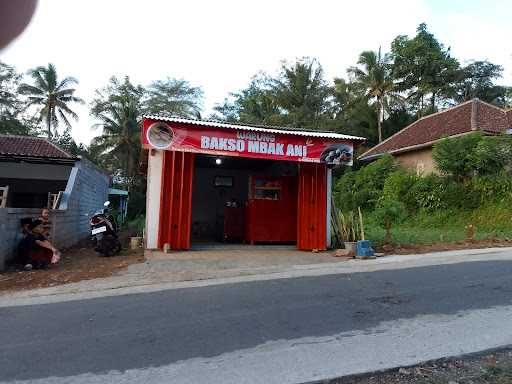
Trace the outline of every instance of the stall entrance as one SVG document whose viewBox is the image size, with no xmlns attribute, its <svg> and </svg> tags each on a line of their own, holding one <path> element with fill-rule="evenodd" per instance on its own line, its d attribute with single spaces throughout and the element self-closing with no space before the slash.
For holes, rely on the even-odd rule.
<svg viewBox="0 0 512 384">
<path fill-rule="evenodd" d="M 326 249 L 327 229 L 327 173 L 325 165 L 316 163 L 277 161 L 234 157 L 221 158 L 178 151 L 163 151 L 158 237 L 157 246 L 162 249 L 182 250 L 191 249 L 191 241 L 196 244 L 201 243 L 296 244 L 300 250 Z"/>
<path fill-rule="evenodd" d="M 204 155 L 196 155 L 194 167 L 191 232 L 192 247 L 240 244 L 297 244 L 298 171 L 298 162 L 253 159 L 240 157 L 219 157 Z"/>
</svg>

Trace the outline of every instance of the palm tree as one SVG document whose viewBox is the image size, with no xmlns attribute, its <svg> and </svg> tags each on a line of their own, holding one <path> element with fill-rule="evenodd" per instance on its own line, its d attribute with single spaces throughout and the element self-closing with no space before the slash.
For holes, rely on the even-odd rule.
<svg viewBox="0 0 512 384">
<path fill-rule="evenodd" d="M 283 63 L 279 76 L 275 79 L 271 79 L 273 95 L 274 93 L 277 103 L 286 113 L 289 120 L 289 124 L 297 127 L 320 128 L 322 119 L 329 109 L 329 96 L 332 91 L 325 80 L 323 69 L 316 59 L 307 57 L 303 57 L 292 64 Z"/>
<path fill-rule="evenodd" d="M 146 98 L 143 103 L 145 107 L 145 112 L 155 114 L 163 114 L 186 118 L 194 118 L 200 115 L 202 103 L 203 91 L 198 87 L 192 87 L 187 81 L 183 80 L 173 79 L 168 77 L 164 80 L 158 80 L 153 82 L 147 87 L 146 94 Z"/>
<path fill-rule="evenodd" d="M 103 128 L 102 135 L 95 137 L 91 144 L 107 158 L 111 159 L 113 163 L 120 164 L 123 169 L 123 175 L 131 178 L 137 175 L 138 169 L 138 161 L 140 153 L 140 134 L 139 107 L 138 100 L 126 95 L 114 97 L 103 104 L 101 110 L 93 115 L 101 122 L 94 126 Z"/>
<path fill-rule="evenodd" d="M 28 96 L 27 107 L 34 106 L 40 108 L 38 112 L 40 121 L 45 121 L 48 138 L 52 139 L 52 125 L 54 130 L 54 136 L 58 135 L 57 127 L 61 119 L 67 127 L 71 127 L 68 117 L 78 120 L 77 114 L 69 108 L 69 103 L 77 103 L 84 104 L 83 100 L 75 96 L 75 88 L 69 87 L 79 83 L 74 77 L 67 77 L 60 81 L 58 78 L 56 68 L 52 63 L 46 67 L 41 66 L 31 70 L 28 73 L 33 80 L 33 84 L 28 84 L 24 83 L 19 86 L 19 93 Z"/>
<path fill-rule="evenodd" d="M 13 91 L 15 90 L 14 84 L 18 81 L 19 77 L 15 72 L 14 68 L 0 61 L 0 114 L 4 114 L 6 111 L 10 111 L 15 109 L 16 101 L 16 97 Z"/>
<path fill-rule="evenodd" d="M 348 71 L 353 77 L 355 82 L 355 86 L 362 92 L 367 99 L 376 104 L 378 115 L 377 121 L 378 137 L 380 143 L 382 140 L 382 125 L 384 118 L 385 109 L 389 108 L 390 102 L 400 100 L 399 94 L 395 91 L 395 85 L 391 75 L 388 55 L 382 56 L 380 48 L 378 52 L 370 51 L 365 51 L 361 53 L 358 62 L 359 66 L 349 68 Z"/>
</svg>

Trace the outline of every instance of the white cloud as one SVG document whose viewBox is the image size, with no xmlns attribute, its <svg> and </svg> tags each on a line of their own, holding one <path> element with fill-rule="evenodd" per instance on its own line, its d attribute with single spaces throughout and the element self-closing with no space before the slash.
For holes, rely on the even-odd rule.
<svg viewBox="0 0 512 384">
<path fill-rule="evenodd" d="M 24 70 L 34 66 L 54 62 L 61 76 L 73 75 L 80 80 L 78 94 L 88 101 L 92 98 L 94 90 L 105 85 L 110 76 L 128 74 L 134 82 L 146 83 L 166 76 L 184 78 L 193 84 L 202 86 L 205 92 L 205 105 L 207 114 L 216 102 L 221 102 L 228 93 L 244 87 L 252 75 L 261 70 L 274 71 L 278 68 L 280 60 L 306 56 L 317 57 L 324 67 L 328 77 L 344 76 L 347 67 L 354 64 L 360 51 L 367 49 L 387 48 L 394 37 L 399 34 L 413 35 L 419 22 L 437 20 L 427 3 L 421 0 L 373 1 L 308 1 L 286 0 L 232 1 L 228 0 L 208 1 L 193 0 L 183 1 L 84 1 L 42 0 L 33 22 L 21 38 L 2 54 L 2 60 Z M 466 44 L 463 37 L 472 27 L 462 20 L 461 25 L 441 38 L 465 55 L 468 51 L 476 53 L 472 57 L 491 55 L 495 49 L 483 38 L 473 45 Z M 86 107 L 79 108 L 80 122 L 73 126 L 73 135 L 78 141 L 87 142 L 94 136 Z M 503 56 L 488 56 L 500 64 Z M 493 33 L 500 28 L 495 26 Z"/>
</svg>

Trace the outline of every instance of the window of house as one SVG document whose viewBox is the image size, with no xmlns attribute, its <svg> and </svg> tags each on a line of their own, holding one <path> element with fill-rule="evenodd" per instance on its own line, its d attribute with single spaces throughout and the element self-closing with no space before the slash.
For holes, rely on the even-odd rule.
<svg viewBox="0 0 512 384">
<path fill-rule="evenodd" d="M 422 161 L 418 161 L 416 165 L 416 172 L 418 176 L 422 175 L 425 171 L 425 166 L 423 162 Z"/>
</svg>

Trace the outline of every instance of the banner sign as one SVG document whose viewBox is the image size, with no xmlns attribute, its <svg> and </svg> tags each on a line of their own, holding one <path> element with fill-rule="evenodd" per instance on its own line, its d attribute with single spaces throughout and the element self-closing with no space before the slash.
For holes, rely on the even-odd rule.
<svg viewBox="0 0 512 384">
<path fill-rule="evenodd" d="M 239 156 L 264 159 L 324 163 L 332 165 L 342 164 L 347 165 L 352 165 L 353 157 L 353 144 L 349 141 L 342 141 L 334 139 L 311 137 L 282 133 L 258 132 L 247 130 L 215 127 L 181 123 L 171 123 L 146 119 L 143 126 L 142 141 L 144 148 L 150 148 L 199 153 L 221 156 Z"/>
</svg>

